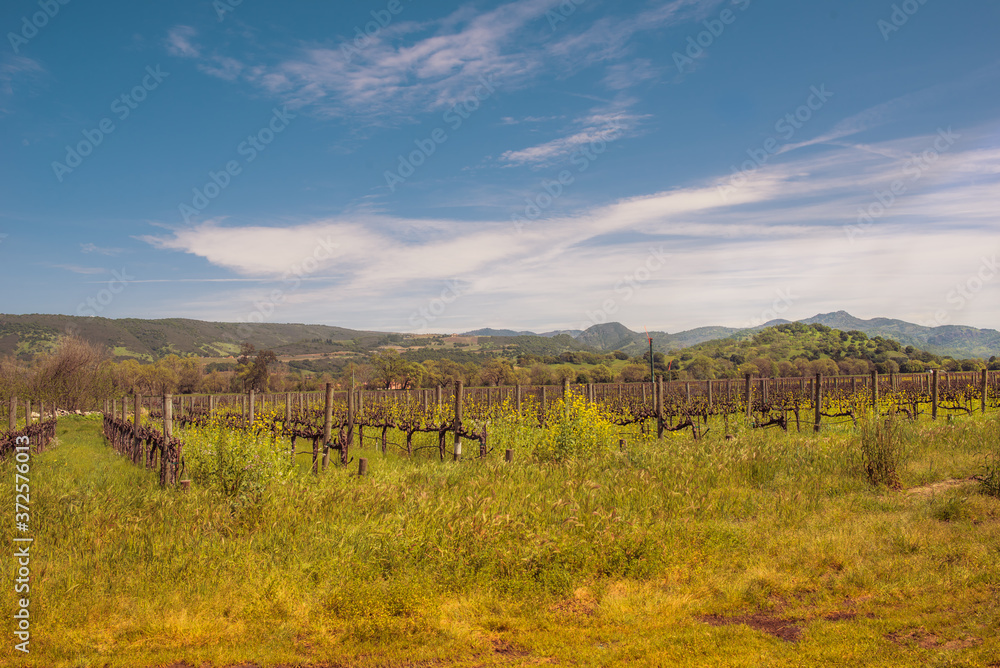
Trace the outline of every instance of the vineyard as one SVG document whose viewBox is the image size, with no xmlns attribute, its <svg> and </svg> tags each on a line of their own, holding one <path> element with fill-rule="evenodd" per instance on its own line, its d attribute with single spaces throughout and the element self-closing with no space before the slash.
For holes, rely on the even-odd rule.
<svg viewBox="0 0 1000 668">
<path fill-rule="evenodd" d="M 723 380 L 686 383 L 465 388 L 460 385 L 431 390 L 119 397 L 102 415 L 59 415 L 58 444 L 32 460 L 32 512 L 38 574 L 31 586 L 39 653 L 11 665 L 205 666 L 362 665 L 746 665 L 845 665 L 991 665 L 999 655 L 996 550 L 1000 543 L 1000 379 L 994 374 Z M 50 423 L 55 407 L 22 401 L 12 422 L 16 432 Z M 6 484 L 0 495 L 13 506 L 16 488 Z M 15 657 L 10 647 L 0 650 L 0 664 Z M 8 522 L 5 539 L 23 536 Z"/>
<path fill-rule="evenodd" d="M 14 453 L 17 444 L 30 445 L 32 452 L 42 452 L 56 436 L 56 418 L 52 405 L 49 413 L 46 417 L 45 404 L 38 403 L 39 413 L 34 417 L 31 401 L 25 402 L 23 406 L 24 418 L 21 420 L 18 401 L 13 397 L 9 403 L 9 419 L 7 432 L 0 437 L 0 461 Z"/>
<path fill-rule="evenodd" d="M 972 373 L 943 373 L 771 379 L 753 378 L 691 382 L 464 388 L 460 382 L 451 388 L 399 391 L 333 391 L 305 393 L 144 397 L 132 396 L 109 402 L 105 409 L 105 435 L 116 450 L 134 462 L 159 470 L 161 484 L 176 484 L 185 474 L 185 442 L 202 439 L 209 429 L 217 441 L 224 432 L 268 440 L 271 453 L 284 447 L 289 466 L 296 467 L 299 455 L 311 457 L 312 472 L 327 468 L 332 450 L 342 464 L 350 463 L 353 449 L 373 448 L 385 454 L 391 449 L 412 456 L 428 451 L 441 460 L 462 458 L 462 440 L 474 443 L 481 458 L 502 449 L 508 459 L 517 451 L 540 458 L 562 458 L 624 443 L 627 438 L 663 437 L 667 433 L 689 432 L 696 441 L 713 430 L 727 434 L 739 425 L 752 429 L 819 430 L 843 424 L 855 425 L 865 415 L 904 416 L 909 420 L 946 419 L 996 409 L 1000 403 L 1000 374 L 984 371 Z"/>
</svg>

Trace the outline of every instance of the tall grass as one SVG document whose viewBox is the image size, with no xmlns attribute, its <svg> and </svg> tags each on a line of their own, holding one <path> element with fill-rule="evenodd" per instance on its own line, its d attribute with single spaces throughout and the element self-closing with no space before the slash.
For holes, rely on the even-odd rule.
<svg viewBox="0 0 1000 668">
<path fill-rule="evenodd" d="M 288 447 L 263 435 L 228 443 L 242 454 L 218 454 L 224 436 L 205 431 L 205 443 L 187 447 L 196 484 L 188 491 L 157 488 L 155 476 L 119 458 L 100 442 L 97 424 L 76 418 L 60 421 L 60 445 L 35 460 L 33 482 L 36 654 L 26 660 L 4 646 L 0 659 L 19 666 L 148 666 L 187 662 L 286 664 L 408 665 L 417 662 L 481 666 L 500 640 L 536 660 L 583 665 L 736 664 L 744 651 L 761 663 L 857 663 L 861 646 L 869 663 L 921 664 L 920 657 L 882 639 L 887 630 L 910 623 L 934 626 L 942 634 L 963 630 L 983 641 L 955 655 L 983 663 L 1000 645 L 989 632 L 1000 620 L 996 605 L 985 604 L 999 581 L 1000 501 L 983 497 L 944 517 L 917 497 L 874 490 L 857 467 L 857 433 L 794 435 L 745 429 L 732 440 L 676 434 L 661 441 L 643 441 L 636 428 L 590 432 L 584 424 L 600 417 L 571 411 L 531 437 L 516 424 L 492 424 L 498 445 L 518 448 L 512 465 L 498 457 L 454 463 L 368 450 L 370 476 L 359 478 L 353 468 L 332 467 L 318 476 L 276 465 L 233 504 L 230 483 L 217 472 Z M 970 421 L 949 427 L 935 425 L 907 432 L 909 453 L 896 470 L 904 487 L 933 476 L 968 475 L 982 462 L 977 437 L 988 429 L 984 421 Z M 798 652 L 745 634 L 703 626 L 697 615 L 784 609 L 788 615 L 815 620 Z M 875 616 L 849 628 L 833 629 L 823 618 L 848 599 Z M 0 503 L 13 505 L 10 485 L 3 485 Z M 625 451 L 617 449 L 620 435 L 629 437 Z"/>
<path fill-rule="evenodd" d="M 895 416 L 883 417 L 869 412 L 859 422 L 859 440 L 862 465 L 870 483 L 876 486 L 884 486 L 894 490 L 900 489 L 902 485 L 899 475 L 899 471 L 904 455 L 904 423 Z"/>
</svg>

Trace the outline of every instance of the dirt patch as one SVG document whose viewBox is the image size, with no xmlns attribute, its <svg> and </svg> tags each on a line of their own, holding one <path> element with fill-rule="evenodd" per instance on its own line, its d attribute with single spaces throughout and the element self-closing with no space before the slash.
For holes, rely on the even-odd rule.
<svg viewBox="0 0 1000 668">
<path fill-rule="evenodd" d="M 909 495 L 926 496 L 930 496 L 938 493 L 965 486 L 965 485 L 978 482 L 972 477 L 963 479 L 950 479 L 926 485 L 911 488 L 905 491 Z"/>
<path fill-rule="evenodd" d="M 925 649 L 958 650 L 978 646 L 982 640 L 973 636 L 967 636 L 950 640 L 943 640 L 937 635 L 922 627 L 907 632 L 899 631 L 886 634 L 887 639 L 899 645 L 906 646 L 918 646 Z"/>
<path fill-rule="evenodd" d="M 590 590 L 586 588 L 579 588 L 574 593 L 573 597 L 564 600 L 550 607 L 550 611 L 573 615 L 590 616 L 596 614 L 597 606 L 597 602 Z"/>
<path fill-rule="evenodd" d="M 830 613 L 824 616 L 823 618 L 828 621 L 848 621 L 856 619 L 858 615 L 856 612 L 852 612 L 838 611 L 839 612 Z"/>
<path fill-rule="evenodd" d="M 731 617 L 726 617 L 718 615 L 704 615 L 700 620 L 713 626 L 746 625 L 756 630 L 764 632 L 787 642 L 797 642 L 801 636 L 801 627 L 797 625 L 798 619 L 784 619 L 762 612 Z"/>
<path fill-rule="evenodd" d="M 514 657 L 521 657 L 526 656 L 530 653 L 524 649 L 517 646 L 504 639 L 494 639 L 492 642 L 494 653 L 505 656 Z"/>
</svg>

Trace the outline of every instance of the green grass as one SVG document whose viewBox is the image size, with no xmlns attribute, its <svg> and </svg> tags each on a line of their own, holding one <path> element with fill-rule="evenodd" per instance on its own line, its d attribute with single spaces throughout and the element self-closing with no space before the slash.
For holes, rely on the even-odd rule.
<svg viewBox="0 0 1000 668">
<path fill-rule="evenodd" d="M 8 639 L 0 650 L 0 664 L 16 666 L 158 666 L 186 660 L 191 665 L 259 664 L 392 666 L 577 665 L 774 665 L 987 666 L 1000 660 L 1000 500 L 978 493 L 975 483 L 914 491 L 909 488 L 980 472 L 986 452 L 1000 441 L 1000 420 L 977 417 L 951 423 L 904 425 L 899 492 L 870 486 L 861 462 L 858 436 L 847 429 L 807 435 L 738 431 L 734 441 L 715 436 L 693 442 L 689 432 L 649 444 L 630 431 L 627 452 L 612 448 L 575 461 L 538 463 L 520 449 L 511 465 L 494 453 L 489 460 L 439 463 L 433 450 L 414 457 L 355 450 L 370 460 L 370 477 L 356 477 L 356 464 L 332 467 L 317 479 L 300 470 L 248 499 L 196 485 L 189 491 L 158 489 L 153 475 L 122 460 L 102 443 L 97 420 L 61 419 L 58 445 L 32 461 L 32 654 L 23 658 Z M 703 616 L 751 615 L 784 620 L 799 628 L 799 641 L 790 643 L 745 625 L 708 625 Z M 13 464 L 0 464 L 0 504 L 13 508 Z M 10 621 L 14 604 L 8 595 L 1 614 Z M 11 522 L 3 522 L 3 541 L 11 546 Z"/>
</svg>

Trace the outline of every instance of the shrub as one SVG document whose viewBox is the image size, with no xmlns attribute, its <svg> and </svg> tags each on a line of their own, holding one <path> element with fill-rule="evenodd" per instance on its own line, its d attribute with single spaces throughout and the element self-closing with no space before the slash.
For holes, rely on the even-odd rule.
<svg viewBox="0 0 1000 668">
<path fill-rule="evenodd" d="M 217 486 L 225 495 L 232 497 L 258 497 L 270 482 L 287 476 L 291 469 L 287 454 L 274 445 L 270 435 L 256 431 L 236 431 L 220 426 L 210 426 L 205 428 L 185 430 L 183 434 L 185 462 L 192 478 L 202 484 Z"/>
<path fill-rule="evenodd" d="M 548 413 L 546 426 L 541 430 L 540 438 L 537 442 L 534 454 L 541 460 L 563 460 L 574 457 L 593 455 L 607 449 L 613 444 L 617 445 L 616 431 L 614 426 L 606 419 L 598 405 L 588 403 L 580 397 L 574 396 L 567 402 L 561 400 L 554 403 Z"/>
<path fill-rule="evenodd" d="M 974 477 L 981 482 L 981 493 L 991 496 L 1000 498 L 1000 436 L 998 436 L 991 446 L 987 444 L 987 451 L 983 474 Z M 1000 421 L 996 421 L 995 425 L 1000 432 Z"/>
<path fill-rule="evenodd" d="M 896 490 L 902 488 L 898 473 L 903 455 L 903 444 L 902 423 L 894 416 L 883 418 L 877 415 L 868 415 L 859 421 L 861 458 L 863 468 L 870 483 L 876 486 L 884 486 Z"/>
</svg>

